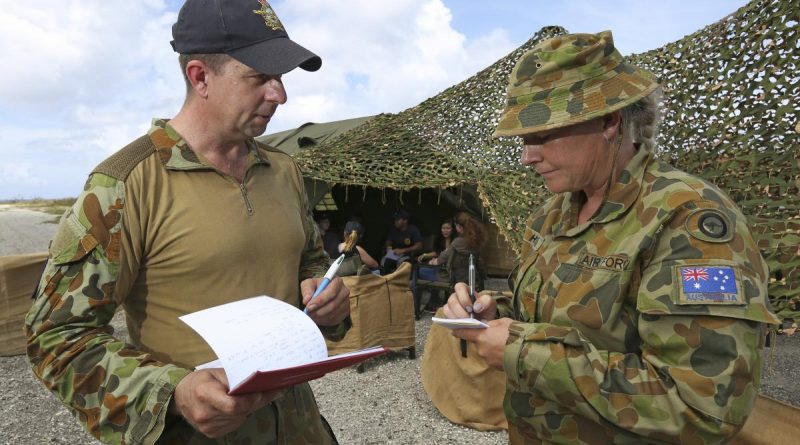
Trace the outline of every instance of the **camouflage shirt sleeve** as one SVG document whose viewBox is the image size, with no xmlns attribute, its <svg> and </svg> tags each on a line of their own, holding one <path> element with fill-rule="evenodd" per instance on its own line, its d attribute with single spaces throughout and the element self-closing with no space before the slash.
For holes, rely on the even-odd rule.
<svg viewBox="0 0 800 445">
<path fill-rule="evenodd" d="M 120 264 L 119 244 L 124 196 L 124 183 L 101 174 L 94 174 L 89 179 L 83 192 L 72 208 L 62 216 L 56 236 L 50 245 L 50 257 L 42 277 L 32 306 L 26 317 L 27 350 L 34 374 L 79 420 L 90 434 L 106 443 L 154 443 L 163 430 L 167 408 L 176 384 L 190 371 L 155 361 L 148 355 L 113 337 L 113 329 L 109 324 L 117 308 L 118 296 L 113 295 Z"/>
<path fill-rule="evenodd" d="M 557 412 L 571 412 L 615 431 L 619 428 L 652 440 L 673 443 L 719 443 L 736 433 L 746 419 L 757 397 L 761 370 L 760 349 L 763 345 L 765 324 L 774 320 L 766 305 L 766 269 L 742 218 L 731 222 L 735 228 L 731 237 L 712 239 L 696 231 L 696 218 L 706 204 L 693 203 L 676 211 L 653 244 L 651 255 L 642 260 L 638 286 L 633 286 L 631 296 L 636 303 L 636 332 L 626 335 L 627 352 L 598 349 L 578 328 L 544 323 L 512 323 L 504 355 L 504 368 L 509 379 L 510 410 L 522 416 L 532 416 L 534 406 L 550 407 Z M 738 304 L 720 304 L 706 300 L 682 305 L 681 268 L 687 265 L 697 267 L 720 267 L 734 271 L 740 290 Z M 548 427 L 555 433 L 558 427 Z"/>
</svg>

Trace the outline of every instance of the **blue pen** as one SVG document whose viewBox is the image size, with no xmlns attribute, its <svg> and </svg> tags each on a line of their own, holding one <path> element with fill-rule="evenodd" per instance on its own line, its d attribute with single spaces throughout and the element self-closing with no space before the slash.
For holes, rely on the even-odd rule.
<svg viewBox="0 0 800 445">
<path fill-rule="evenodd" d="M 325 289 L 330 282 L 335 276 L 337 272 L 339 267 L 345 258 L 345 254 L 341 254 L 333 263 L 328 270 L 324 276 L 323 280 L 317 288 L 309 301 L 309 305 L 313 299 Z M 308 306 L 306 306 L 304 313 L 308 314 Z"/>
</svg>

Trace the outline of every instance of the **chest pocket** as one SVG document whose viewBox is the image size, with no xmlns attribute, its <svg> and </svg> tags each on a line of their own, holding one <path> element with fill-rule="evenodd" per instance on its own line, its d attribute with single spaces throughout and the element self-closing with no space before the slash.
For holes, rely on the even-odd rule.
<svg viewBox="0 0 800 445">
<path fill-rule="evenodd" d="M 623 311 L 632 273 L 630 270 L 613 270 L 583 267 L 573 264 L 563 263 L 554 265 L 552 270 L 548 270 L 548 265 L 540 262 L 543 282 L 539 299 L 541 321 L 562 325 L 581 325 L 594 330 L 604 329 L 606 325 L 615 325 L 620 318 L 630 319 Z"/>
<path fill-rule="evenodd" d="M 514 287 L 513 307 L 515 320 L 526 322 L 533 322 L 537 321 L 536 316 L 539 290 L 541 286 L 541 276 L 534 266 L 539 254 L 535 252 L 521 264 L 518 269 Z"/>
</svg>

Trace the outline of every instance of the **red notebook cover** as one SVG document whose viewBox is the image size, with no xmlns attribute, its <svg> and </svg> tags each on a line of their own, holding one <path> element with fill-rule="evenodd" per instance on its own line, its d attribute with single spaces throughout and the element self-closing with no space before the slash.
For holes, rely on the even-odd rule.
<svg viewBox="0 0 800 445">
<path fill-rule="evenodd" d="M 237 386 L 228 392 L 233 395 L 255 392 L 261 392 L 280 389 L 319 378 L 330 372 L 354 365 L 376 356 L 386 353 L 387 349 L 382 346 L 377 348 L 365 350 L 363 354 L 352 355 L 346 354 L 335 356 L 323 361 L 270 371 L 257 371 Z"/>
</svg>

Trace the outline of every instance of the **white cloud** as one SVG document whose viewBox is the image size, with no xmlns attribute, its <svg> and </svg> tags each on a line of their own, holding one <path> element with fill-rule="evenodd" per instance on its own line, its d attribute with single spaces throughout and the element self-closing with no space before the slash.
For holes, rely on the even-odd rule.
<svg viewBox="0 0 800 445">
<path fill-rule="evenodd" d="M 319 54 L 323 59 L 322 69 L 316 73 L 291 73 L 284 77 L 290 100 L 277 114 L 270 131 L 293 127 L 307 121 L 327 121 L 383 112 L 398 112 L 414 105 L 477 72 L 514 48 L 506 33 L 495 29 L 489 35 L 470 40 L 453 28 L 451 11 L 439 0 L 405 0 L 389 2 L 362 0 L 347 2 L 347 8 L 338 2 L 313 0 L 276 3 L 275 7 L 293 39 Z M 303 97 L 307 94 L 318 96 L 321 92 L 330 102 L 319 107 L 311 106 Z"/>
<path fill-rule="evenodd" d="M 156 32 L 144 32 L 164 9 L 160 1 L 134 2 L 115 0 L 62 0 L 56 6 L 49 4 L 37 6 L 24 2 L 5 1 L 0 9 L 0 50 L 10 62 L 0 74 L 0 94 L 4 99 L 4 106 L 13 106 L 22 111 L 38 112 L 44 110 L 48 112 L 79 101 L 92 104 L 108 100 L 110 94 L 125 93 L 125 88 L 143 80 L 139 67 L 149 64 L 151 54 L 141 54 L 142 43 L 158 33 L 162 41 L 169 35 L 167 25 Z"/>
<path fill-rule="evenodd" d="M 91 167 L 144 131 L 153 117 L 173 117 L 184 98 L 184 85 L 169 41 L 180 0 L 62 0 L 46 3 L 0 0 L 0 50 L 6 62 L 0 73 L 0 199 L 24 196 L 58 197 L 78 193 Z M 622 7 L 598 9 L 588 0 L 530 6 L 528 2 L 461 0 L 355 0 L 344 2 L 325 0 L 278 0 L 272 2 L 292 37 L 324 58 L 322 70 L 312 74 L 297 69 L 284 77 L 289 99 L 270 125 L 269 132 L 291 128 L 308 121 L 322 122 L 385 112 L 400 112 L 481 70 L 516 47 L 545 24 L 560 24 L 575 32 L 612 28 L 623 53 L 656 47 L 651 37 L 689 33 L 722 17 L 708 20 L 702 1 L 687 18 L 674 1 L 656 9 L 652 2 L 625 0 Z M 453 10 L 458 12 L 459 29 L 455 28 Z M 524 38 L 510 34 L 524 29 Z"/>
<path fill-rule="evenodd" d="M 168 11 L 162 0 L 131 1 L 115 0 L 61 0 L 55 8 L 52 4 L 33 5 L 29 3 L 0 0 L 0 49 L 11 62 L 0 73 L 0 157 L 4 166 L 4 178 L 0 183 L 0 198 L 77 195 L 91 167 L 146 130 L 151 116 L 170 116 L 177 111 L 183 96 L 183 88 L 176 57 L 169 46 L 170 28 L 176 17 L 176 11 Z"/>
</svg>

